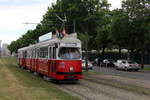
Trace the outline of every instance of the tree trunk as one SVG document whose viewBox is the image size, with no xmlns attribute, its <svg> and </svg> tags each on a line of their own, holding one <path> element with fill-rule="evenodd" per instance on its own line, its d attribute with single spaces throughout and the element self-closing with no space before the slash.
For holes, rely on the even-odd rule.
<svg viewBox="0 0 150 100">
<path fill-rule="evenodd" d="M 119 58 L 121 58 L 121 46 L 119 46 Z"/>
<path fill-rule="evenodd" d="M 102 51 L 102 59 L 104 59 L 105 51 L 105 46 L 103 46 Z"/>
<path fill-rule="evenodd" d="M 141 66 L 142 70 L 144 67 L 144 60 L 145 52 L 146 51 L 142 50 L 141 55 Z"/>
<path fill-rule="evenodd" d="M 130 60 L 130 51 L 128 49 L 127 60 Z"/>
<path fill-rule="evenodd" d="M 132 48 L 130 54 L 130 59 L 132 59 L 134 54 L 134 50 Z"/>
<path fill-rule="evenodd" d="M 132 58 L 134 50 L 133 49 L 129 50 L 128 48 L 128 55 L 127 59 L 130 60 L 131 59 L 132 61 Z"/>
</svg>

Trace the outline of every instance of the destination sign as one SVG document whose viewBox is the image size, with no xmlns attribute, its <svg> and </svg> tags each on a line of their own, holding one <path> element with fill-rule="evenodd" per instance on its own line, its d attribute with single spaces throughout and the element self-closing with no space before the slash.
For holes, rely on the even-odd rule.
<svg viewBox="0 0 150 100">
<path fill-rule="evenodd" d="M 61 43 L 60 46 L 69 47 L 79 47 L 80 45 L 76 43 Z"/>
<path fill-rule="evenodd" d="M 52 39 L 52 32 L 48 33 L 39 37 L 39 42 L 47 41 L 48 40 Z"/>
</svg>

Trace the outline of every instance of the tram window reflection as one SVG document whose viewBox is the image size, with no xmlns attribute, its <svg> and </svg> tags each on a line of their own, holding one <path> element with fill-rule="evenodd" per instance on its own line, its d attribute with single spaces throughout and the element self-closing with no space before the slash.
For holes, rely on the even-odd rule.
<svg viewBox="0 0 150 100">
<path fill-rule="evenodd" d="M 60 47 L 59 56 L 61 59 L 80 59 L 81 57 L 80 53 L 78 48 L 70 48 L 62 47 L 61 49 Z"/>
<path fill-rule="evenodd" d="M 48 56 L 48 47 L 41 47 L 39 51 L 39 57 L 42 58 L 46 58 L 47 60 Z"/>
</svg>

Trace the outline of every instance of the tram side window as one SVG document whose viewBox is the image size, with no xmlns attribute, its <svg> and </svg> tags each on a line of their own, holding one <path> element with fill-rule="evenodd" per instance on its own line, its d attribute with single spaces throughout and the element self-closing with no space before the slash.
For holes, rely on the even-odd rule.
<svg viewBox="0 0 150 100">
<path fill-rule="evenodd" d="M 52 56 L 52 47 L 50 47 L 49 50 L 49 57 L 51 60 Z"/>
<path fill-rule="evenodd" d="M 32 58 L 36 58 L 36 49 L 33 49 L 32 52 Z"/>
<path fill-rule="evenodd" d="M 32 48 L 31 53 L 31 58 L 34 58 L 34 50 Z"/>
<path fill-rule="evenodd" d="M 53 47 L 53 59 L 56 59 L 56 47 Z"/>
<path fill-rule="evenodd" d="M 21 56 L 21 52 L 18 52 L 18 58 L 23 58 Z"/>
<path fill-rule="evenodd" d="M 23 56 L 24 59 L 25 57 L 25 52 L 22 52 Z"/>
<path fill-rule="evenodd" d="M 34 58 L 36 58 L 37 53 L 37 49 L 35 47 L 34 52 Z"/>
<path fill-rule="evenodd" d="M 22 58 L 22 52 L 18 52 L 18 58 Z"/>
<path fill-rule="evenodd" d="M 27 56 L 27 51 L 24 51 L 23 54 L 23 58 L 26 58 Z"/>
<path fill-rule="evenodd" d="M 40 57 L 40 49 L 38 47 L 37 52 L 37 57 Z"/>
<path fill-rule="evenodd" d="M 48 47 L 41 47 L 39 53 L 39 57 L 42 58 L 48 58 Z"/>
<path fill-rule="evenodd" d="M 49 58 L 52 59 L 56 59 L 56 47 L 50 47 L 49 50 Z"/>
<path fill-rule="evenodd" d="M 31 55 L 30 51 L 27 51 L 27 58 L 30 58 L 31 56 Z"/>
<path fill-rule="evenodd" d="M 24 54 L 24 58 L 27 58 L 27 51 L 25 51 Z"/>
<path fill-rule="evenodd" d="M 20 56 L 19 54 L 20 58 L 25 58 L 23 56 L 23 52 L 20 52 Z"/>
</svg>

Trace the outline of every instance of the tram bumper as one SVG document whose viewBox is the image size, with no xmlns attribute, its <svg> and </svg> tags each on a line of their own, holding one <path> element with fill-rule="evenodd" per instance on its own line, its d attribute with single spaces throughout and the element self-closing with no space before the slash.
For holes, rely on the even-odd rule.
<svg viewBox="0 0 150 100">
<path fill-rule="evenodd" d="M 54 77 L 58 80 L 77 80 L 82 79 L 82 72 L 56 72 L 56 77 Z"/>
</svg>

